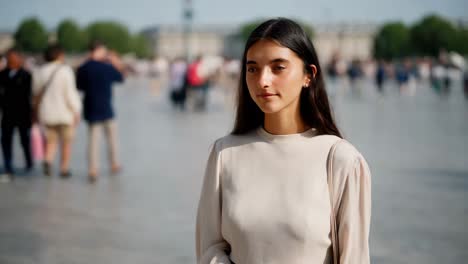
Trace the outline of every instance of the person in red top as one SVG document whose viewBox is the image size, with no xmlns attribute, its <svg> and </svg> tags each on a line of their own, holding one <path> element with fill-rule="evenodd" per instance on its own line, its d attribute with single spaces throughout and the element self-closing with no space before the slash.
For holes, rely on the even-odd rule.
<svg viewBox="0 0 468 264">
<path fill-rule="evenodd" d="M 192 89 L 196 92 L 195 94 L 196 98 L 195 105 L 195 109 L 200 110 L 205 110 L 207 103 L 207 96 L 209 84 L 207 79 L 202 76 L 201 73 L 202 57 L 198 56 L 188 67 L 187 73 L 187 77 L 188 83 Z"/>
</svg>

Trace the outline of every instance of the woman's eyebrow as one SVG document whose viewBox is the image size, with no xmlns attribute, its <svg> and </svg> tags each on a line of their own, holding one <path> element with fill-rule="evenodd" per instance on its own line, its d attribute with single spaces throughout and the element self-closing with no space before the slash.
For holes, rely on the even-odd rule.
<svg viewBox="0 0 468 264">
<path fill-rule="evenodd" d="M 289 63 L 289 60 L 282 58 L 277 58 L 272 60 L 268 63 L 279 63 L 277 62 L 285 63 Z M 253 60 L 248 60 L 246 63 L 246 65 L 253 64 L 257 64 L 257 62 Z"/>
<path fill-rule="evenodd" d="M 271 59 L 270 63 L 278 63 L 276 62 L 288 63 L 289 61 L 289 60 L 282 58 L 277 58 L 272 60 Z"/>
</svg>

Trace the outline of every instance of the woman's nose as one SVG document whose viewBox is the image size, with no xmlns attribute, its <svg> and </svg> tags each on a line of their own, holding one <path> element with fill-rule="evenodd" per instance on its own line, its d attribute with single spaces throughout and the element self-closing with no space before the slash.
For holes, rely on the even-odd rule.
<svg viewBox="0 0 468 264">
<path fill-rule="evenodd" d="M 271 86 L 271 82 L 272 76 L 271 71 L 267 70 L 269 69 L 265 69 L 261 71 L 258 81 L 259 87 L 264 88 L 270 87 Z"/>
</svg>

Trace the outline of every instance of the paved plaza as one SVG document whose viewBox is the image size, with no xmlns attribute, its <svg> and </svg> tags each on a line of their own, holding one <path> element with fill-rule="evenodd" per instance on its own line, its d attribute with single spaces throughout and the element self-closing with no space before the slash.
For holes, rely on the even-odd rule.
<svg viewBox="0 0 468 264">
<path fill-rule="evenodd" d="M 195 216 L 204 168 L 210 145 L 215 139 L 228 133 L 233 123 L 232 101 L 219 90 L 212 91 L 207 112 L 179 111 L 173 109 L 167 100 L 167 91 L 144 78 L 133 78 L 115 89 L 115 105 L 117 109 L 120 144 L 120 155 L 123 165 L 122 174 L 110 176 L 105 153 L 105 144 L 101 148 L 102 152 L 100 177 L 95 184 L 88 183 L 86 177 L 86 125 L 80 123 L 73 153 L 72 170 L 73 176 L 65 181 L 56 175 L 48 179 L 40 174 L 39 166 L 29 175 L 19 174 L 13 182 L 0 185 L 0 264 L 58 264 L 121 263 L 144 264 L 148 263 L 177 264 L 195 263 L 195 245 L 194 238 Z M 384 97 L 377 96 L 368 84 L 363 84 L 363 96 L 335 92 L 333 103 L 338 122 L 345 135 L 367 158 L 372 174 L 372 200 L 371 253 L 372 263 L 381 264 L 456 264 L 465 263 L 468 258 L 468 100 L 465 100 L 459 86 L 455 86 L 448 97 L 439 97 L 423 84 L 414 96 L 399 96 L 392 85 L 388 86 Z M 15 149 L 15 165 L 21 168 L 23 159 L 17 143 Z"/>
</svg>

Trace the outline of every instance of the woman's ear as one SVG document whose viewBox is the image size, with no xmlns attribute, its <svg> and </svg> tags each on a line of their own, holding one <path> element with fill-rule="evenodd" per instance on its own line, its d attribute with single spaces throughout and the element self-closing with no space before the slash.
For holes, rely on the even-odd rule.
<svg viewBox="0 0 468 264">
<path fill-rule="evenodd" d="M 310 67 L 310 71 L 312 72 L 311 74 L 307 74 L 305 81 L 305 84 L 304 82 L 303 87 L 309 87 L 311 81 L 314 80 L 317 72 L 317 68 L 314 64 L 310 64 L 309 67 Z"/>
<path fill-rule="evenodd" d="M 312 79 L 315 79 L 315 77 L 317 73 L 317 68 L 314 64 L 310 64 L 309 66 L 311 70 L 312 74 Z"/>
</svg>

